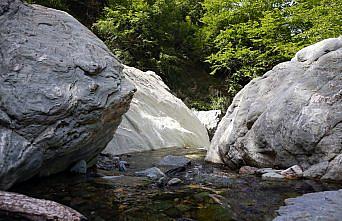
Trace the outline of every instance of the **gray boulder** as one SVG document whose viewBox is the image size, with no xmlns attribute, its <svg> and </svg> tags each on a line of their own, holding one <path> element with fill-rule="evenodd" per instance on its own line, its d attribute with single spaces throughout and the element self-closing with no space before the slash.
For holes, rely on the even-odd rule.
<svg viewBox="0 0 342 221">
<path fill-rule="evenodd" d="M 295 58 L 288 62 L 281 63 L 261 77 L 253 80 L 242 90 L 238 93 L 218 127 L 207 154 L 206 160 L 218 163 L 224 163 L 234 169 L 246 165 L 261 167 L 272 167 L 287 168 L 293 165 L 298 165 L 303 168 L 306 178 L 310 174 L 325 179 L 342 180 L 341 154 L 342 150 L 342 37 L 325 40 L 298 52 Z M 322 172 L 322 168 L 315 165 L 323 162 L 328 162 L 327 170 Z M 320 170 L 315 174 L 315 168 Z M 309 169 L 311 173 L 305 173 Z"/>
<path fill-rule="evenodd" d="M 112 138 L 115 131 L 121 120 L 121 116 L 128 110 L 135 88 L 123 78 L 122 72 L 123 66 L 109 51 L 102 41 L 75 19 L 66 13 L 36 5 L 27 5 L 18 0 L 2 0 L 0 4 L 0 135 L 0 189 L 7 189 L 17 182 L 23 181 L 35 176 L 44 176 L 52 174 L 68 169 L 80 160 L 84 160 L 89 163 L 97 154 L 101 152 Z"/>
<path fill-rule="evenodd" d="M 272 221 L 311 221 L 315 220 L 338 221 L 342 220 L 342 190 L 337 191 L 329 191 L 314 193 L 305 194 L 302 196 L 295 198 L 285 199 L 285 206 L 280 207 L 278 211 L 279 216 Z"/>
</svg>

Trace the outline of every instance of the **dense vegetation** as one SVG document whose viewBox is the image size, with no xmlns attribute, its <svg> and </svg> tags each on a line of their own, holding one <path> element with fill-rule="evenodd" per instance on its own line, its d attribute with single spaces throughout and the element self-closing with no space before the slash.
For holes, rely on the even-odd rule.
<svg viewBox="0 0 342 221">
<path fill-rule="evenodd" d="M 102 16 L 98 17 L 99 13 L 92 14 L 92 20 L 97 20 L 91 26 L 87 15 L 80 16 L 79 10 L 75 10 L 75 2 L 85 2 L 76 0 L 36 0 L 36 2 L 69 11 L 94 30 L 97 35 L 102 38 L 112 51 L 127 64 L 146 70 L 151 69 L 160 74 L 173 90 L 182 98 L 191 97 L 189 103 L 196 108 L 210 108 L 204 103 L 208 103 L 212 107 L 224 108 L 221 103 L 230 103 L 222 97 L 232 97 L 243 86 L 253 78 L 261 75 L 277 64 L 290 59 L 300 48 L 326 38 L 341 36 L 342 16 L 342 2 L 335 0 L 167 0 L 87 0 L 85 4 L 92 7 L 96 6 L 98 11 L 103 11 Z M 211 73 L 215 78 L 203 77 L 203 73 Z M 211 94 L 207 92 L 210 84 L 214 84 Z M 194 96 L 194 90 L 203 90 L 198 92 L 199 96 Z M 224 83 L 225 87 L 221 87 L 217 80 Z M 196 78 L 201 78 L 201 83 L 197 83 Z"/>
</svg>

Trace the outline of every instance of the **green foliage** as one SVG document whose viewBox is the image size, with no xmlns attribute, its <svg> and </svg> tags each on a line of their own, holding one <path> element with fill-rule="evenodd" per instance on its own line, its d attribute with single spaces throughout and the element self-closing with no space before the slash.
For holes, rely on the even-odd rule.
<svg viewBox="0 0 342 221">
<path fill-rule="evenodd" d="M 196 57 L 196 48 L 195 35 L 198 27 L 195 23 L 199 21 L 201 15 L 200 11 L 201 5 L 197 0 L 110 0 L 108 5 L 105 9 L 103 18 L 97 21 L 93 26 L 95 31 L 105 42 L 114 53 L 125 63 L 145 70 L 150 69 L 158 72 L 166 77 L 176 72 L 180 72 L 181 64 Z"/>
<path fill-rule="evenodd" d="M 27 0 L 28 3 L 32 4 L 36 4 L 43 5 L 47 7 L 49 7 L 66 11 L 68 10 L 68 7 L 65 0 Z"/>
<path fill-rule="evenodd" d="M 225 77 L 229 86 L 229 91 L 232 96 L 252 78 L 263 74 L 277 64 L 290 59 L 299 50 L 305 46 L 326 38 L 339 36 L 341 34 L 342 16 L 341 18 L 342 5 L 341 1 L 314 0 L 205 0 L 203 4 L 205 11 L 202 21 L 204 24 L 198 35 L 200 39 L 204 39 L 202 46 L 203 51 L 208 55 L 207 60 L 211 65 L 213 74 Z"/>
<path fill-rule="evenodd" d="M 82 23 L 86 26 L 91 27 L 93 23 L 97 20 L 104 7 L 106 3 L 106 0 L 26 0 L 27 2 L 33 4 L 31 3 L 42 5 L 48 7 L 57 9 L 65 11 L 69 13 L 75 17 Z"/>
</svg>

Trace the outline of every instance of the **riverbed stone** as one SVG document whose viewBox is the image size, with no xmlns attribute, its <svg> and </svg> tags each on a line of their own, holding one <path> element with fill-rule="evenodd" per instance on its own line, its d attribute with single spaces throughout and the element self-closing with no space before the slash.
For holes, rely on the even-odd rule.
<svg viewBox="0 0 342 221">
<path fill-rule="evenodd" d="M 272 221 L 311 221 L 315 220 L 338 221 L 342 220 L 342 189 L 337 191 L 329 191 L 313 193 L 305 194 L 302 196 L 295 198 L 285 199 L 285 206 L 283 206 L 277 211 L 279 216 Z"/>
<path fill-rule="evenodd" d="M 258 168 L 249 166 L 244 166 L 239 169 L 239 174 L 253 175 L 254 174 L 257 172 Z"/>
<path fill-rule="evenodd" d="M 74 173 L 85 174 L 87 173 L 87 162 L 84 160 L 82 160 L 80 161 L 73 166 L 70 170 L 70 171 Z"/>
<path fill-rule="evenodd" d="M 338 156 L 342 153 L 342 47 L 342 37 L 323 40 L 298 52 L 295 58 L 290 61 L 279 64 L 263 76 L 253 80 L 236 95 L 225 116 L 221 121 L 217 129 L 206 157 L 208 161 L 225 164 L 234 169 L 246 165 L 258 167 L 288 168 L 294 165 L 299 165 L 304 171 L 316 164 L 323 162 L 329 162 L 328 169 L 321 178 L 335 180 L 341 180 L 341 164 Z"/>
<path fill-rule="evenodd" d="M 290 179 L 294 179 L 301 178 L 303 175 L 303 171 L 301 167 L 297 165 L 295 165 L 287 169 L 282 171 L 280 174 L 284 176 L 285 178 Z"/>
<path fill-rule="evenodd" d="M 282 180 L 286 178 L 282 175 L 278 173 L 274 172 L 269 172 L 262 175 L 262 177 L 263 180 L 272 180 L 270 181 L 277 180 Z"/>
<path fill-rule="evenodd" d="M 172 178 L 172 179 L 168 181 L 167 185 L 170 186 L 178 185 L 178 184 L 182 183 L 182 180 L 178 178 Z"/>
<path fill-rule="evenodd" d="M 107 145 L 121 121 L 122 115 L 127 111 L 135 89 L 133 85 L 125 79 L 122 72 L 123 66 L 119 61 L 108 49 L 102 41 L 70 15 L 64 12 L 36 5 L 28 5 L 19 0 L 2 0 L 0 6 L 0 46 L 1 50 L 0 61 L 0 138 L 0 189 L 8 189 L 15 183 L 24 181 L 34 176 L 45 176 L 57 173 L 65 170 L 81 160 L 88 162 L 92 161 Z"/>
<path fill-rule="evenodd" d="M 279 173 L 279 175 L 282 171 L 283 170 L 279 170 L 271 168 L 262 168 L 258 169 L 255 173 L 258 175 L 262 175 L 266 173 Z"/>
<path fill-rule="evenodd" d="M 165 175 L 160 169 L 156 167 L 152 167 L 142 171 L 135 172 L 135 175 L 140 176 L 147 177 L 154 180 L 157 180 L 163 177 L 165 177 Z"/>
</svg>

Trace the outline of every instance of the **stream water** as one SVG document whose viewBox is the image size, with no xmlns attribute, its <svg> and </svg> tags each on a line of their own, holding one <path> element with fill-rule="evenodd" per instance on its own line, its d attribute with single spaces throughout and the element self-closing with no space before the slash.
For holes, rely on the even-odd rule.
<svg viewBox="0 0 342 221">
<path fill-rule="evenodd" d="M 126 172 L 119 172 L 118 170 L 108 171 L 98 169 L 91 172 L 87 175 L 78 175 L 67 173 L 56 175 L 51 177 L 32 180 L 14 187 L 11 191 L 22 193 L 34 197 L 52 200 L 74 208 L 83 214 L 90 220 L 98 221 L 111 220 L 127 221 L 150 220 L 196 220 L 200 221 L 249 220 L 272 220 L 276 215 L 276 211 L 286 198 L 295 197 L 305 193 L 337 189 L 341 188 L 342 184 L 332 183 L 324 183 L 317 181 L 307 180 L 265 181 L 256 176 L 240 175 L 221 166 L 209 164 L 204 161 L 205 151 L 196 149 L 171 148 L 124 155 L 120 158 L 130 163 Z M 134 176 L 134 172 L 151 167 L 166 155 L 183 155 L 191 159 L 192 163 L 185 171 L 176 173 L 172 177 L 183 179 L 183 184 L 175 186 L 161 186 L 146 178 Z M 0 220 L 10 220 L 9 216 L 0 218 Z M 116 176 L 109 179 L 100 176 Z"/>
</svg>

